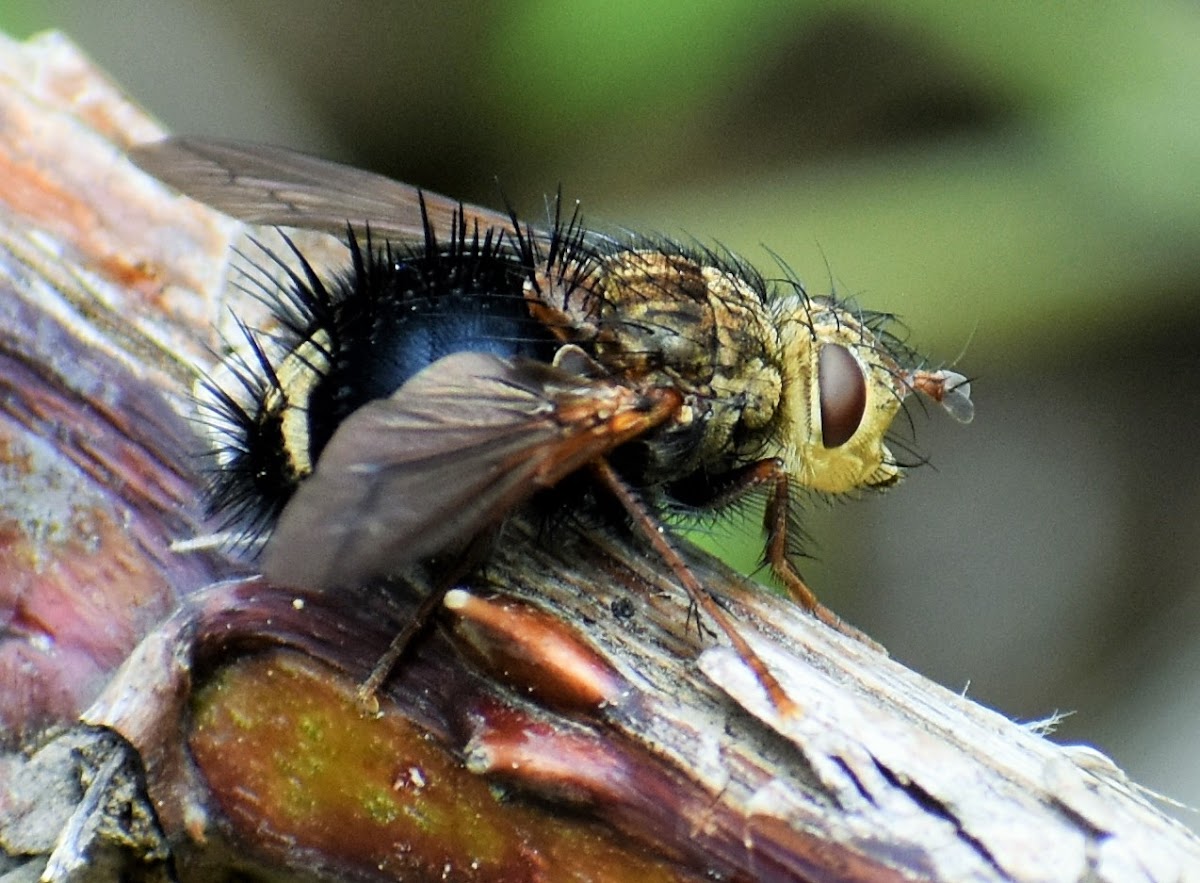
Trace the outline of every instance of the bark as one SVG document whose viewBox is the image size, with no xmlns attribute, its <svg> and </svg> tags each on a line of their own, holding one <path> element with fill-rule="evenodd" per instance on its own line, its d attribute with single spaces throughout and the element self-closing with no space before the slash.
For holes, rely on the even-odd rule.
<svg viewBox="0 0 1200 883">
<path fill-rule="evenodd" d="M 254 306 L 225 280 L 242 228 L 166 190 L 128 164 L 124 149 L 162 134 L 60 36 L 45 36 L 20 45 L 0 40 L 0 584 L 6 620 L 0 647 L 0 879 L 211 878 L 549 880 L 1200 880 L 1200 843 L 1104 757 L 1081 746 L 1063 746 L 912 673 L 876 650 L 833 631 L 684 543 L 685 557 L 800 708 L 799 715 L 779 716 L 738 656 L 690 620 L 685 595 L 658 558 L 618 531 L 567 522 L 545 530 L 512 520 L 483 572 L 452 595 L 385 685 L 377 713 L 363 713 L 353 691 L 420 601 L 419 580 L 326 595 L 282 591 L 254 577 L 252 565 L 220 550 L 181 551 L 171 543 L 203 534 L 192 385 L 211 365 L 229 299 L 241 317 Z"/>
</svg>

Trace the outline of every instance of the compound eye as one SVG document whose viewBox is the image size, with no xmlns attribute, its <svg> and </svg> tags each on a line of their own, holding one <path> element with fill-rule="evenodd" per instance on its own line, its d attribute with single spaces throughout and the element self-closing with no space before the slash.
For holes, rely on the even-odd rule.
<svg viewBox="0 0 1200 883">
<path fill-rule="evenodd" d="M 832 449 L 843 445 L 854 435 L 860 424 L 865 410 L 867 393 L 865 377 L 857 360 L 845 347 L 835 344 L 825 344 L 820 351 L 818 361 L 818 381 L 822 430 L 822 440 L 825 448 Z"/>
</svg>

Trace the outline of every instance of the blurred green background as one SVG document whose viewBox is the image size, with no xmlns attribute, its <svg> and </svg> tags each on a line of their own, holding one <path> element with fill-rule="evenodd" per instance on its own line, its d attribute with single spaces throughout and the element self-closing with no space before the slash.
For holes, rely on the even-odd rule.
<svg viewBox="0 0 1200 883">
<path fill-rule="evenodd" d="M 20 37 L 49 26 L 64 30 L 170 129 L 285 144 L 377 170 L 454 196 L 493 205 L 504 195 L 529 214 L 560 184 L 596 221 L 720 242 L 774 270 L 766 244 L 819 293 L 830 291 L 903 317 L 918 348 L 974 377 L 978 417 L 970 428 L 915 410 L 918 445 L 932 460 L 891 494 L 839 505 L 811 504 L 814 561 L 804 571 L 824 600 L 912 666 L 1021 720 L 1072 710 L 1056 738 L 1096 744 L 1141 783 L 1200 806 L 1200 170 L 1200 6 L 1177 2 L 954 3 L 658 2 L 359 2 L 15 2 L 0 7 L 0 27 Z M 759 549 L 752 531 L 711 539 L 750 570 Z"/>
</svg>

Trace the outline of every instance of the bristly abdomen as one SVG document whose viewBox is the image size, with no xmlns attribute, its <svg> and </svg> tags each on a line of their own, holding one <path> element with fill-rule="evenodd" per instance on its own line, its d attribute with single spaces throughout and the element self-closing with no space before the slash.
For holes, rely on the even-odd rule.
<svg viewBox="0 0 1200 883">
<path fill-rule="evenodd" d="M 234 379 L 223 386 L 211 377 L 205 384 L 202 407 L 218 439 L 208 492 L 208 508 L 224 525 L 253 540 L 268 534 L 298 485 L 310 472 L 341 421 L 368 402 L 388 397 L 416 373 L 446 355 L 464 350 L 550 362 L 555 346 L 552 334 L 530 315 L 523 288 L 530 271 L 510 237 L 495 229 L 469 231 L 462 224 L 443 242 L 429 229 L 423 242 L 374 245 L 369 232 L 364 241 L 349 230 L 350 266 L 327 283 L 288 239 L 300 271 L 287 270 L 288 280 L 281 286 L 268 276 L 254 281 L 280 329 L 269 335 L 244 327 L 238 355 L 226 360 L 226 370 Z M 263 249 L 267 260 L 286 267 L 281 257 Z"/>
</svg>

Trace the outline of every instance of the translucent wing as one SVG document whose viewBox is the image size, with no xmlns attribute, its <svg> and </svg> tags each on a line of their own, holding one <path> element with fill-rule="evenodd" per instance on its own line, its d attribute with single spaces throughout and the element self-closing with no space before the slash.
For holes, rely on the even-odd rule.
<svg viewBox="0 0 1200 883">
<path fill-rule="evenodd" d="M 512 218 L 502 213 L 470 205 L 407 185 L 377 174 L 276 147 L 197 137 L 172 137 L 162 141 L 136 146 L 129 155 L 140 168 L 189 196 L 241 220 L 256 224 L 299 227 L 344 234 L 348 223 L 361 233 L 369 225 L 372 232 L 385 238 L 418 239 L 426 232 L 420 203 L 423 198 L 432 230 L 441 238 L 451 233 L 459 212 L 470 229 L 477 221 L 481 229 L 492 227 L 512 230 Z"/>
<path fill-rule="evenodd" d="M 462 351 L 444 358 L 418 373 L 389 398 L 368 403 L 345 419 L 321 454 L 313 474 L 302 483 L 284 511 L 265 551 L 264 574 L 275 584 L 321 588 L 359 584 L 435 554 L 454 552 L 533 494 L 669 418 L 679 406 L 678 395 L 668 391 L 640 393 L 606 381 L 592 381 L 540 363 Z"/>
</svg>

